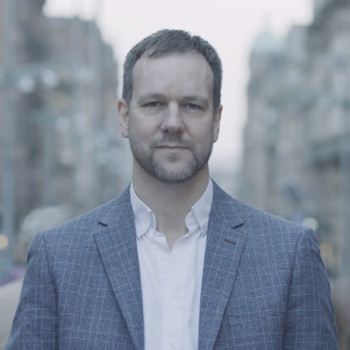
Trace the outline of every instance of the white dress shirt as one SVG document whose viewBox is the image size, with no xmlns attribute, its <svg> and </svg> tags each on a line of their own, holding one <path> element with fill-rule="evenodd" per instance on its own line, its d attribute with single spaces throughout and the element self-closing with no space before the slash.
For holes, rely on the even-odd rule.
<svg viewBox="0 0 350 350">
<path fill-rule="evenodd" d="M 212 181 L 210 180 L 206 190 L 201 197 L 192 207 L 185 220 L 188 233 L 176 241 L 170 251 L 165 236 L 156 230 L 156 219 L 151 209 L 138 198 L 132 185 L 130 189 L 132 207 L 134 212 L 137 238 L 137 246 L 140 266 L 145 334 L 145 350 L 190 350 L 198 348 L 199 315 L 201 290 L 208 221 L 212 203 L 213 189 Z"/>
</svg>

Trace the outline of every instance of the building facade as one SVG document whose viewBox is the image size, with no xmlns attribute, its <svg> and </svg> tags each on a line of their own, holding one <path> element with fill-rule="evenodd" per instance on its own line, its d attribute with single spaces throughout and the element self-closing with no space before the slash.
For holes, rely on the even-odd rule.
<svg viewBox="0 0 350 350">
<path fill-rule="evenodd" d="M 309 26 L 294 26 L 283 41 L 268 33 L 261 34 L 251 51 L 250 64 L 250 80 L 248 88 L 248 115 L 244 139 L 244 157 L 242 175 L 242 198 L 251 203 L 281 216 L 312 226 L 318 233 L 322 254 L 329 273 L 334 276 L 349 273 L 350 263 L 348 251 L 350 247 L 349 221 L 350 215 L 350 2 L 343 0 L 331 0 L 327 1 L 315 1 L 314 20 Z"/>
<path fill-rule="evenodd" d="M 69 205 L 71 216 L 89 209 L 111 198 L 120 192 L 127 182 L 129 165 L 124 143 L 119 135 L 116 105 L 118 83 L 117 65 L 112 48 L 104 40 L 99 29 L 94 21 L 77 18 L 48 18 L 43 15 L 44 0 L 0 0 L 1 15 L 0 24 L 0 109 L 0 160 L 1 164 L 0 179 L 0 256 L 9 262 L 0 266 L 12 265 L 13 250 L 24 220 L 34 209 Z M 0 283 L 2 277 L 8 268 L 0 270 Z"/>
</svg>

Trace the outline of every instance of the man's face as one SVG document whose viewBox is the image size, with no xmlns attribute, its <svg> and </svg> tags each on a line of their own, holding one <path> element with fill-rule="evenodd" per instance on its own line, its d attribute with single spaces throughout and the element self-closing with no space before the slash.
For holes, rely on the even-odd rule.
<svg viewBox="0 0 350 350">
<path fill-rule="evenodd" d="M 134 158 L 134 171 L 145 172 L 160 181 L 166 183 L 179 183 L 187 181 L 205 169 L 212 150 L 212 146 L 218 137 L 221 112 L 221 106 L 217 111 L 213 111 L 213 74 L 208 63 L 200 54 L 192 53 L 174 53 L 154 58 L 143 57 L 135 64 L 133 76 L 133 92 L 129 107 L 124 101 L 120 101 L 118 105 L 121 119 L 121 132 L 124 137 L 129 138 L 131 148 Z"/>
</svg>

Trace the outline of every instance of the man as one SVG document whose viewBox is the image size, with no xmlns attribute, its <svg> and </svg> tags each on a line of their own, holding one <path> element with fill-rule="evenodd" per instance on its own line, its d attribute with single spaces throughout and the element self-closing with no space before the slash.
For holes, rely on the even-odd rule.
<svg viewBox="0 0 350 350">
<path fill-rule="evenodd" d="M 337 349 L 337 337 L 329 286 L 313 232 L 303 227 L 272 216 L 233 199 L 219 188 L 209 177 L 208 160 L 214 143 L 218 138 L 222 108 L 220 104 L 221 62 L 212 46 L 201 38 L 176 30 L 162 30 L 141 41 L 128 54 L 124 67 L 123 99 L 118 102 L 121 135 L 129 139 L 133 157 L 132 183 L 118 198 L 56 229 L 37 235 L 29 251 L 28 264 L 20 302 L 7 349 L 185 349 Z"/>
</svg>

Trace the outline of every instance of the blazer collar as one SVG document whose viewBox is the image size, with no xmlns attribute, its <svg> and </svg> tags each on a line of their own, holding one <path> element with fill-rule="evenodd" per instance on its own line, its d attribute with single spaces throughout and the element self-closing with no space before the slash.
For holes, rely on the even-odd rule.
<svg viewBox="0 0 350 350">
<path fill-rule="evenodd" d="M 212 209 L 210 214 L 203 274 L 200 307 L 199 342 L 199 349 L 212 349 L 219 330 L 224 311 L 229 300 L 237 273 L 241 255 L 247 238 L 243 233 L 242 226 L 245 224 L 240 216 L 240 204 L 223 191 L 214 183 L 214 192 Z"/>
<path fill-rule="evenodd" d="M 209 220 L 200 306 L 199 343 L 199 349 L 205 348 L 209 349 L 213 348 L 219 329 L 222 317 L 234 284 L 241 255 L 247 238 L 242 229 L 244 223 L 239 213 L 241 208 L 239 201 L 234 200 L 213 182 L 213 202 Z M 108 203 L 99 219 L 100 229 L 95 235 L 95 240 L 100 252 L 101 258 L 122 313 L 132 338 L 136 349 L 144 349 L 144 331 L 142 297 L 139 263 L 137 251 L 134 217 L 130 200 L 129 186 L 119 197 Z"/>
<path fill-rule="evenodd" d="M 144 336 L 143 313 L 140 273 L 136 242 L 136 235 L 134 221 L 134 216 L 131 205 L 129 191 L 129 186 L 120 196 L 106 205 L 103 215 L 99 219 L 100 229 L 94 236 L 104 266 L 130 334 L 136 349 L 144 349 Z"/>
</svg>

